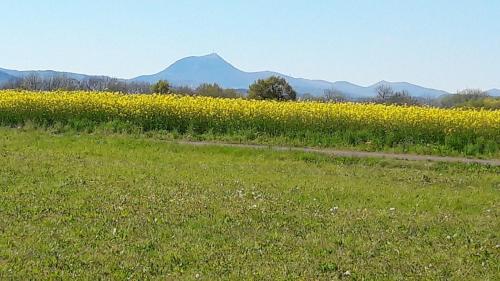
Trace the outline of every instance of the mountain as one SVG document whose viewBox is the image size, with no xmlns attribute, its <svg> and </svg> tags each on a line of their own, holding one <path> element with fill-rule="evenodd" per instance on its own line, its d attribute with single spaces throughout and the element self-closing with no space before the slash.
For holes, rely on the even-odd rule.
<svg viewBox="0 0 500 281">
<path fill-rule="evenodd" d="M 204 83 L 216 83 L 225 88 L 246 89 L 255 81 L 259 79 L 264 79 L 274 75 L 285 78 L 299 93 L 303 93 L 322 94 L 324 89 L 328 89 L 332 87 L 333 83 L 319 80 L 311 80 L 293 77 L 270 71 L 254 72 L 245 72 L 238 69 L 226 61 L 217 54 L 213 53 L 205 56 L 194 56 L 181 59 L 176 62 L 164 70 L 156 74 L 140 76 L 133 79 L 132 81 L 153 83 L 159 80 L 166 80 L 176 86 L 182 86 L 180 85 L 195 87 Z"/>
<path fill-rule="evenodd" d="M 247 72 L 240 70 L 229 63 L 217 54 L 213 53 L 205 56 L 193 56 L 181 59 L 174 63 L 164 70 L 156 74 L 140 76 L 133 79 L 132 81 L 153 83 L 159 80 L 166 80 L 170 82 L 175 86 L 188 86 L 195 87 L 203 83 L 216 83 L 225 88 L 247 89 L 255 80 L 267 78 L 273 75 L 279 76 L 285 78 L 299 94 L 308 93 L 315 95 L 322 95 L 324 90 L 334 88 L 346 94 L 351 97 L 359 98 L 368 97 L 373 97 L 376 92 L 376 87 L 383 84 L 393 87 L 394 90 L 406 90 L 414 96 L 421 97 L 436 97 L 447 93 L 443 91 L 426 88 L 404 82 L 399 82 L 395 83 L 383 81 L 368 87 L 359 86 L 345 81 L 331 82 L 320 80 L 312 80 L 301 78 L 297 78 L 275 72 L 268 71 L 256 72 Z"/>
<path fill-rule="evenodd" d="M 500 89 L 492 89 L 486 92 L 488 93 L 488 94 L 492 96 L 499 97 L 500 97 Z"/>
<path fill-rule="evenodd" d="M 348 96 L 356 98 L 367 98 L 372 97 L 376 94 L 378 86 L 384 85 L 389 86 L 395 91 L 408 91 L 412 96 L 422 98 L 436 98 L 442 95 L 448 94 L 447 92 L 439 90 L 428 88 L 423 87 L 405 82 L 395 82 L 381 81 L 370 86 L 365 87 L 354 84 L 344 81 L 333 82 L 331 87 L 338 90 L 342 92 Z"/>
<path fill-rule="evenodd" d="M 16 79 L 17 78 L 13 76 L 8 74 L 9 73 L 4 72 L 0 70 L 0 84 L 2 84 Z"/>
<path fill-rule="evenodd" d="M 223 87 L 232 88 L 247 88 L 249 82 L 253 77 L 244 72 L 239 70 L 227 62 L 215 53 L 210 55 L 199 57 L 187 57 L 177 61 L 166 69 L 156 74 L 140 76 L 131 80 L 136 81 L 154 83 L 160 80 L 166 80 L 175 85 L 194 86 L 204 83 L 217 83 Z"/>
<path fill-rule="evenodd" d="M 59 76 L 64 76 L 68 78 L 73 79 L 80 81 L 93 77 L 106 77 L 104 76 L 96 76 L 76 73 L 68 72 L 62 72 L 50 70 L 32 70 L 22 71 L 6 69 L 0 68 L 0 73 L 2 72 L 12 77 L 17 78 L 22 78 L 26 77 L 30 75 L 37 75 L 43 79 L 47 79 Z"/>
<path fill-rule="evenodd" d="M 252 72 L 246 72 L 239 69 L 232 65 L 217 54 L 213 53 L 205 56 L 193 56 L 184 58 L 177 61 L 162 71 L 155 74 L 141 76 L 128 80 L 122 79 L 120 80 L 127 81 L 155 83 L 159 80 L 166 80 L 175 86 L 186 86 L 195 87 L 204 83 L 216 83 L 225 88 L 230 88 L 243 90 L 248 88 L 255 80 L 268 78 L 273 75 L 279 76 L 285 78 L 299 94 L 309 93 L 315 95 L 322 95 L 325 89 L 335 89 L 340 91 L 352 98 L 367 98 L 376 96 L 376 88 L 381 85 L 386 85 L 391 87 L 396 91 L 407 90 L 413 97 L 428 98 L 436 98 L 450 93 L 444 91 L 423 87 L 405 82 L 394 82 L 382 81 L 366 87 L 343 81 L 332 82 L 321 80 L 314 80 L 298 78 L 275 72 L 270 71 Z M 67 72 L 60 72 L 49 70 L 23 71 L 4 69 L 0 68 L 0 84 L 15 78 L 21 78 L 34 74 L 46 79 L 51 77 L 63 75 L 69 78 L 81 81 L 92 77 L 109 78 L 105 76 L 96 76 Z M 496 89 L 489 90 L 490 95 L 500 96 L 500 90 Z"/>
<path fill-rule="evenodd" d="M 405 90 L 411 95 L 415 97 L 426 98 L 436 98 L 440 96 L 450 94 L 445 91 L 428 88 L 412 84 L 405 82 L 393 82 L 381 81 L 369 87 L 372 91 L 376 91 L 376 88 L 382 85 L 388 85 L 395 91 L 401 91 Z"/>
</svg>

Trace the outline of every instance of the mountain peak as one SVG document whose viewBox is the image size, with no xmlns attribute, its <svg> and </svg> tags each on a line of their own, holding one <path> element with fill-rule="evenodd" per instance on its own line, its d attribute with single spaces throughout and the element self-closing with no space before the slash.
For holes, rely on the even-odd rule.
<svg viewBox="0 0 500 281">
<path fill-rule="evenodd" d="M 399 82 L 391 82 L 386 80 L 382 80 L 372 85 L 373 86 L 388 85 L 395 84 Z"/>
<path fill-rule="evenodd" d="M 193 56 L 184 58 L 177 61 L 171 65 L 166 69 L 186 68 L 191 69 L 204 69 L 208 71 L 213 71 L 217 69 L 223 68 L 234 69 L 232 65 L 216 53 L 211 53 L 211 54 L 200 56 Z"/>
<path fill-rule="evenodd" d="M 227 88 L 245 88 L 255 80 L 248 80 L 243 72 L 236 68 L 216 53 L 212 53 L 207 55 L 186 57 L 177 61 L 161 72 L 151 75 L 140 76 L 133 80 L 153 83 L 159 80 L 167 80 L 174 85 L 185 85 L 195 87 L 204 83 L 216 83 Z"/>
<path fill-rule="evenodd" d="M 214 52 L 215 53 L 211 53 L 207 55 L 201 57 L 213 58 L 222 59 L 222 58 L 221 56 Z"/>
<path fill-rule="evenodd" d="M 212 53 L 210 54 L 198 56 L 192 56 L 186 57 L 177 61 L 170 66 L 171 67 L 180 64 L 188 63 L 189 64 L 215 64 L 231 66 L 231 64 L 224 59 L 219 55 L 216 53 Z"/>
</svg>

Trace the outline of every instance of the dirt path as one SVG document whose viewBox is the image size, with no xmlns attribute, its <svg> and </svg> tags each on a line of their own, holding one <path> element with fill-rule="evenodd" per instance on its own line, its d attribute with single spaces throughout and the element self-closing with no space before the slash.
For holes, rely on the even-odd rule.
<svg viewBox="0 0 500 281">
<path fill-rule="evenodd" d="M 426 155 L 400 154 L 381 152 L 365 152 L 359 151 L 339 150 L 324 148 L 293 147 L 265 145 L 243 144 L 237 144 L 216 142 L 194 141 L 176 141 L 176 143 L 198 146 L 210 146 L 233 147 L 260 149 L 269 149 L 279 151 L 295 151 L 310 152 L 342 157 L 367 158 L 382 158 L 402 160 L 419 161 L 444 162 L 459 163 L 474 163 L 495 166 L 500 166 L 500 159 L 476 159 L 461 157 L 434 156 Z"/>
</svg>

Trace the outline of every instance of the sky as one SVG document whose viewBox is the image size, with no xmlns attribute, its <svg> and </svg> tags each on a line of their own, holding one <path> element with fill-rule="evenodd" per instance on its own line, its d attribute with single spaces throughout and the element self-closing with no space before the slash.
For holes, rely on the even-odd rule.
<svg viewBox="0 0 500 281">
<path fill-rule="evenodd" d="M 251 0 L 246 1 L 230 0 L 213 1 L 107 0 L 43 0 L 0 0 L 0 67 L 19 70 L 48 69 L 126 78 L 159 72 L 175 61 L 187 56 L 217 53 L 235 66 L 246 71 L 271 70 L 298 77 L 336 81 L 349 81 L 366 87 L 381 80 L 408 82 L 452 92 L 465 88 L 500 88 L 500 1 L 426 0 L 401 1 L 391 0 L 352 1 L 320 0 L 309 1 Z"/>
</svg>

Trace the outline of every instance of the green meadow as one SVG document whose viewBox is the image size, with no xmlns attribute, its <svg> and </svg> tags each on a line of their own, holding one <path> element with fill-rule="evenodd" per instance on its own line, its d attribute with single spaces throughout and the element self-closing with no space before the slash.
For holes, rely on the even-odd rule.
<svg viewBox="0 0 500 281">
<path fill-rule="evenodd" d="M 134 280 L 396 280 L 497 280 L 500 275 L 500 167 L 370 159 L 334 158 L 310 153 L 216 147 L 197 147 L 165 141 L 140 134 L 103 134 L 52 133 L 48 130 L 0 128 L 0 279 L 5 280 L 93 280 L 97 279 Z"/>
</svg>

